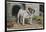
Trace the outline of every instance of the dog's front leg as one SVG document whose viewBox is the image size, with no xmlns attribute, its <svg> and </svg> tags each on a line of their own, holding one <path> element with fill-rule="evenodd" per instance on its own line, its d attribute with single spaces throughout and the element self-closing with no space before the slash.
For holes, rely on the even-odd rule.
<svg viewBox="0 0 46 32">
<path fill-rule="evenodd" d="M 34 23 L 33 22 L 32 18 L 34 14 L 33 15 L 32 13 L 31 18 L 30 24 Z"/>
<path fill-rule="evenodd" d="M 32 24 L 32 17 L 30 17 L 30 24 Z"/>
<path fill-rule="evenodd" d="M 25 18 L 23 16 L 23 23 L 22 23 L 24 26 L 24 22 Z"/>
</svg>

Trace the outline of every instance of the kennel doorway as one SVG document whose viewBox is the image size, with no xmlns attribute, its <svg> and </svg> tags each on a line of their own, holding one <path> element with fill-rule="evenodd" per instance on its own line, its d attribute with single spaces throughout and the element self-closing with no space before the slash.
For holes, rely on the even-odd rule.
<svg viewBox="0 0 46 32">
<path fill-rule="evenodd" d="M 12 9 L 12 16 L 18 17 L 17 16 L 17 15 L 19 11 L 20 7 L 21 9 L 20 5 L 14 5 Z"/>
<path fill-rule="evenodd" d="M 23 6 L 21 4 L 17 4 L 14 2 L 7 2 L 7 21 L 13 19 L 15 19 L 16 16 L 19 10 L 17 10 L 21 7 L 19 6 Z M 15 8 L 16 8 L 16 9 L 15 10 Z"/>
</svg>

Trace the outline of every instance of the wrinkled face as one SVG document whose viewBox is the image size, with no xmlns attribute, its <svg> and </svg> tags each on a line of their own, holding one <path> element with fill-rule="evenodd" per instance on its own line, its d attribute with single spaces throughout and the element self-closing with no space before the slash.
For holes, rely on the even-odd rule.
<svg viewBox="0 0 46 32">
<path fill-rule="evenodd" d="M 27 9 L 30 11 L 30 8 Z"/>
<path fill-rule="evenodd" d="M 30 8 L 28 8 L 29 12 L 32 13 L 32 9 Z"/>
</svg>

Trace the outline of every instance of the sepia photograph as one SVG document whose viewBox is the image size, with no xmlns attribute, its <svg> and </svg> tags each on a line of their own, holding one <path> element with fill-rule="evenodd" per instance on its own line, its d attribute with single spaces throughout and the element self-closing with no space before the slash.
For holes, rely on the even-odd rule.
<svg viewBox="0 0 46 32">
<path fill-rule="evenodd" d="M 10 30 L 19 30 L 32 29 L 43 29 L 44 27 L 43 28 L 44 24 L 44 19 L 43 21 L 44 17 L 44 3 L 43 2 L 41 3 L 42 2 L 38 3 L 30 2 L 31 3 L 26 2 L 22 2 L 16 1 L 18 2 L 14 1 L 6 1 L 6 10 L 7 8 L 6 13 L 7 11 L 6 16 L 7 24 L 7 28 L 8 32 Z"/>
</svg>

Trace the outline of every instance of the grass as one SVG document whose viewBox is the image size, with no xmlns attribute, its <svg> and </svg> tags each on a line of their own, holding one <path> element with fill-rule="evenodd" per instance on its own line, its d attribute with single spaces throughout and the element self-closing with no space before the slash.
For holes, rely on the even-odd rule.
<svg viewBox="0 0 46 32">
<path fill-rule="evenodd" d="M 43 18 L 43 16 L 34 16 L 33 19 L 38 20 L 38 19 L 42 20 Z"/>
<path fill-rule="evenodd" d="M 40 24 L 44 24 L 42 23 L 43 21 L 43 16 L 34 16 L 33 19 L 34 20 L 38 22 Z"/>
</svg>

